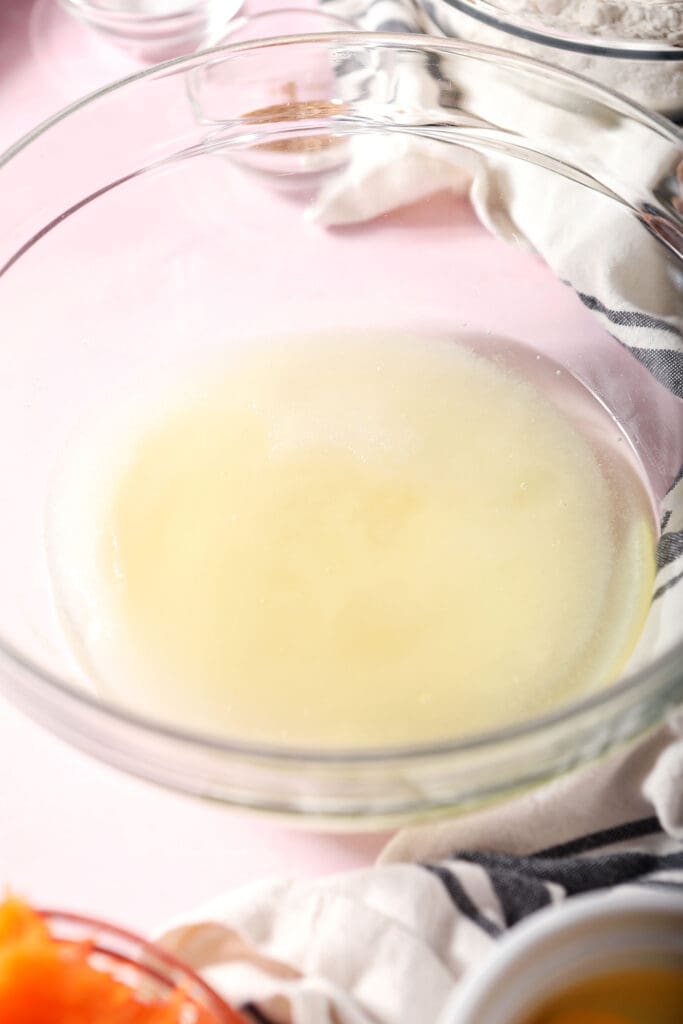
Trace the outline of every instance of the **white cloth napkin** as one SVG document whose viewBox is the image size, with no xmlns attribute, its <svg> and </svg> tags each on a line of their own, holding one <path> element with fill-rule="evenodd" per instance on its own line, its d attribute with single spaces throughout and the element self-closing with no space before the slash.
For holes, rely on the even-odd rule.
<svg viewBox="0 0 683 1024">
<path fill-rule="evenodd" d="M 399 831 L 374 868 L 314 881 L 270 879 L 229 893 L 166 926 L 161 941 L 204 975 L 234 1004 L 249 1010 L 257 1021 L 287 1024 L 433 1024 L 464 974 L 490 953 L 498 935 L 534 910 L 580 891 L 630 884 L 683 884 L 683 717 L 682 713 L 636 747 L 507 804 L 461 818 Z M 678 154 L 669 137 L 641 146 L 643 127 L 624 119 L 580 116 L 559 90 L 554 99 L 530 88 L 512 88 L 502 59 L 500 75 L 444 57 L 436 70 L 416 61 L 409 67 L 351 65 L 340 82 L 342 95 L 366 95 L 380 105 L 389 96 L 410 127 L 415 110 L 444 109 L 444 90 L 468 98 L 468 109 L 482 125 L 497 126 L 516 105 L 539 141 L 561 138 L 560 159 L 579 143 L 599 182 L 620 189 L 619 167 L 652 184 L 651 203 L 643 201 L 641 221 L 564 178 L 550 179 L 540 167 L 444 144 L 433 136 L 434 123 L 421 122 L 422 132 L 352 140 L 348 165 L 327 183 L 307 216 L 322 226 L 366 220 L 444 188 L 469 194 L 481 221 L 507 243 L 532 247 L 663 386 L 664 428 L 671 429 L 671 413 L 683 425 L 683 304 L 681 280 L 657 239 L 657 188 L 683 167 L 683 139 Z M 662 471 L 669 490 L 664 499 L 657 588 L 645 642 L 648 656 L 668 646 L 683 617 L 683 450 L 683 435 Z M 425 22 L 409 0 L 331 0 L 325 8 L 371 29 L 420 31 Z"/>
<path fill-rule="evenodd" d="M 160 936 L 162 943 L 203 975 L 234 1005 L 250 1011 L 256 1021 L 274 1024 L 434 1024 L 465 973 L 490 954 L 500 933 L 535 910 L 572 894 L 619 885 L 683 885 L 683 713 L 635 748 L 503 806 L 454 820 L 403 830 L 388 844 L 376 867 L 311 881 L 269 879 L 234 890 L 170 923 Z"/>
</svg>

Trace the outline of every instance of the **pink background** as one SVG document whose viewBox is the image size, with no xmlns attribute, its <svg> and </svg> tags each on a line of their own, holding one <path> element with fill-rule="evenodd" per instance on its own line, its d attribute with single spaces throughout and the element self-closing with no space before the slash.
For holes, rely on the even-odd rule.
<svg viewBox="0 0 683 1024">
<path fill-rule="evenodd" d="M 4 701 L 0 705 L 0 882 L 37 904 L 89 912 L 141 930 L 150 930 L 171 916 L 228 888 L 269 874 L 310 875 L 369 864 L 384 843 L 381 836 L 341 837 L 301 832 L 166 792 L 118 773 L 74 751 L 25 719 Z M 1 0 L 0 5 L 0 152 L 33 126 L 79 96 L 140 66 L 65 14 L 54 0 Z"/>
</svg>

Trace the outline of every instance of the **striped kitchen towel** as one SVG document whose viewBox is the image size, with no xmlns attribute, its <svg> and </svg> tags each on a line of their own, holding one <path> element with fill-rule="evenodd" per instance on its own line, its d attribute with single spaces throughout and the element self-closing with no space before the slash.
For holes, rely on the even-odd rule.
<svg viewBox="0 0 683 1024">
<path fill-rule="evenodd" d="M 433 1024 L 465 975 L 491 953 L 499 936 L 535 911 L 578 894 L 603 890 L 605 899 L 629 885 L 675 889 L 683 896 L 683 714 L 636 748 L 505 805 L 447 822 L 402 831 L 390 842 L 376 867 L 314 880 L 267 880 L 232 891 L 167 925 L 160 938 L 164 945 L 203 974 L 219 991 L 264 1024 Z"/>
</svg>

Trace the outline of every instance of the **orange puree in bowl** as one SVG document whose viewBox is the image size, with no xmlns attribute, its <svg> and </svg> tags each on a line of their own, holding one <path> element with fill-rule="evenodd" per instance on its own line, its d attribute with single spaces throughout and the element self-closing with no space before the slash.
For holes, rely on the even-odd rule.
<svg viewBox="0 0 683 1024">
<path fill-rule="evenodd" d="M 56 941 L 51 935 L 48 926 L 39 914 L 18 900 L 10 899 L 0 905 L 0 1021 L 4 1024 L 181 1024 L 188 1019 L 194 1024 L 225 1024 L 208 1011 L 197 1006 L 180 990 L 173 991 L 168 998 L 151 1002 L 142 1000 L 132 989 L 91 964 L 91 944 Z M 232 1024 L 244 1024 L 236 1014 L 231 1019 Z"/>
<path fill-rule="evenodd" d="M 546 1002 L 544 1006 L 519 1024 L 683 1024 L 683 966 L 654 968 L 640 968 L 610 973 L 586 980 L 573 986 Z"/>
</svg>

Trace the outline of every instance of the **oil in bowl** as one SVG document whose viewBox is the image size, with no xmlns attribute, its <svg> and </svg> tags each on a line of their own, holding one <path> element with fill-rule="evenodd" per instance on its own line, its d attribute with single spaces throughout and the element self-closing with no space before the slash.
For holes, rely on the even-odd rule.
<svg viewBox="0 0 683 1024">
<path fill-rule="evenodd" d="M 576 984 L 547 1001 L 541 1008 L 521 1020 L 518 1024 L 679 1024 L 683 1017 L 683 967 L 668 966 L 632 968 L 599 975 Z"/>
<path fill-rule="evenodd" d="M 624 433 L 594 395 L 562 367 L 514 342 L 500 338 L 367 331 L 253 340 L 198 364 L 163 370 L 81 426 L 58 472 L 49 509 L 49 556 L 56 600 L 74 651 L 105 696 L 159 720 L 250 741 L 314 749 L 375 748 L 436 742 L 527 719 L 615 681 L 635 646 L 653 591 L 656 527 L 643 474 Z"/>
<path fill-rule="evenodd" d="M 487 961 L 465 979 L 439 1019 L 439 1024 L 678 1024 L 683 1018 L 683 896 L 675 884 L 666 882 L 618 886 L 608 893 L 597 890 L 546 907 L 510 929 Z"/>
</svg>

